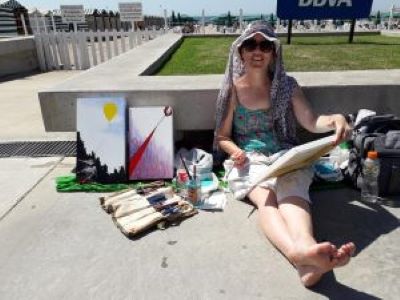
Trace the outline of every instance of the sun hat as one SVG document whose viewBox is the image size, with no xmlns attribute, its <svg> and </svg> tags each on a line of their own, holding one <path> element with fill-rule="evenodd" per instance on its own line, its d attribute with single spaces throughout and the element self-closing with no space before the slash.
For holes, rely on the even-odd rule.
<svg viewBox="0 0 400 300">
<path fill-rule="evenodd" d="M 267 40 L 274 43 L 276 47 L 279 46 L 279 40 L 276 35 L 271 26 L 265 22 L 256 22 L 248 25 L 248 26 L 242 35 L 243 37 L 239 43 L 237 45 L 237 49 L 238 49 L 242 46 L 243 42 L 254 37 L 257 33 L 261 35 Z"/>
</svg>

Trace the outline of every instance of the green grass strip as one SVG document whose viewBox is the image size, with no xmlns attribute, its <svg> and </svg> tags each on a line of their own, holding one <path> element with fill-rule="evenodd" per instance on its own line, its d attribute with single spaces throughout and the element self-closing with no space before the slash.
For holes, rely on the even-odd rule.
<svg viewBox="0 0 400 300">
<path fill-rule="evenodd" d="M 282 38 L 285 66 L 287 71 L 328 71 L 382 69 L 400 69 L 400 37 L 389 37 L 380 35 L 360 36 L 355 35 L 353 44 L 348 44 L 348 36 L 300 37 L 293 37 L 291 46 L 286 44 L 286 38 Z M 169 60 L 156 75 L 187 75 L 220 74 L 224 73 L 230 46 L 236 37 L 187 37 L 183 42 L 179 49 L 173 54 Z"/>
</svg>

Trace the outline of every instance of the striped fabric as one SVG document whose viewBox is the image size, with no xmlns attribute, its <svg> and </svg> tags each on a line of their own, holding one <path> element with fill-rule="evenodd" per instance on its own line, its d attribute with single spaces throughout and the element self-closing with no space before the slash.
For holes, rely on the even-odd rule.
<svg viewBox="0 0 400 300">
<path fill-rule="evenodd" d="M 5 8 L 0 7 L 0 36 L 12 36 L 17 35 L 17 27 L 16 20 L 13 13 L 11 9 Z"/>
</svg>

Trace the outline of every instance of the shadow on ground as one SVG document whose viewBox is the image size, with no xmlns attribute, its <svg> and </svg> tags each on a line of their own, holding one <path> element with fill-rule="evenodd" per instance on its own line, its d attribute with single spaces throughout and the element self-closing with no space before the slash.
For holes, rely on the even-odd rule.
<svg viewBox="0 0 400 300">
<path fill-rule="evenodd" d="M 331 271 L 323 276 L 321 280 L 312 290 L 317 293 L 323 295 L 331 300 L 347 299 L 358 300 L 373 300 L 382 299 L 360 291 L 352 288 L 341 283 L 337 281 L 335 277 L 334 272 Z"/>
<path fill-rule="evenodd" d="M 330 241 L 337 245 L 339 245 L 352 240 L 357 246 L 357 254 L 363 250 L 380 236 L 391 232 L 399 227 L 399 222 L 398 218 L 389 212 L 384 206 L 376 204 L 365 204 L 358 201 L 360 192 L 349 189 L 344 194 L 342 190 L 332 190 L 312 193 L 318 197 L 318 201 L 315 201 L 312 208 L 313 214 L 315 232 L 317 239 Z"/>
<path fill-rule="evenodd" d="M 37 71 L 22 72 L 17 74 L 6 75 L 4 76 L 0 76 L 0 83 L 15 80 L 31 80 L 33 79 L 29 78 L 30 76 L 37 75 L 41 73 L 39 70 L 35 70 Z"/>
<path fill-rule="evenodd" d="M 353 241 L 357 247 L 356 255 L 366 248 L 382 235 L 388 234 L 398 228 L 400 224 L 398 218 L 385 208 L 385 206 L 374 204 L 367 204 L 359 202 L 360 195 L 358 191 L 347 189 L 345 193 L 341 190 L 320 191 L 311 193 L 312 198 L 317 199 L 312 208 L 314 226 L 316 238 L 320 241 L 325 240 L 330 241 L 338 246 L 349 241 Z M 337 281 L 333 272 L 329 272 L 313 290 L 318 293 L 326 296 L 330 299 L 380 299 L 342 284 Z"/>
</svg>

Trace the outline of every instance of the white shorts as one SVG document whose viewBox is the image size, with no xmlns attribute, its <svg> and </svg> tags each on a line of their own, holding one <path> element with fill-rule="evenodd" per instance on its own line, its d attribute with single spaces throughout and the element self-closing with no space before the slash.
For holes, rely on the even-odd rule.
<svg viewBox="0 0 400 300">
<path fill-rule="evenodd" d="M 267 160 L 268 158 L 261 154 L 254 152 L 246 154 L 248 159 L 244 165 L 241 168 L 231 167 L 232 162 L 228 160 L 224 164 L 226 175 L 225 179 L 228 183 L 229 188 L 233 194 L 235 199 L 241 200 L 247 196 L 254 186 L 253 182 L 256 179 L 257 175 L 269 166 L 264 163 L 260 163 L 264 156 Z M 278 202 L 288 197 L 293 196 L 299 197 L 311 203 L 309 195 L 309 187 L 312 182 L 313 176 L 313 171 L 311 167 L 297 170 L 278 177 L 270 178 L 256 185 L 258 186 L 272 190 L 275 194 Z"/>
</svg>

